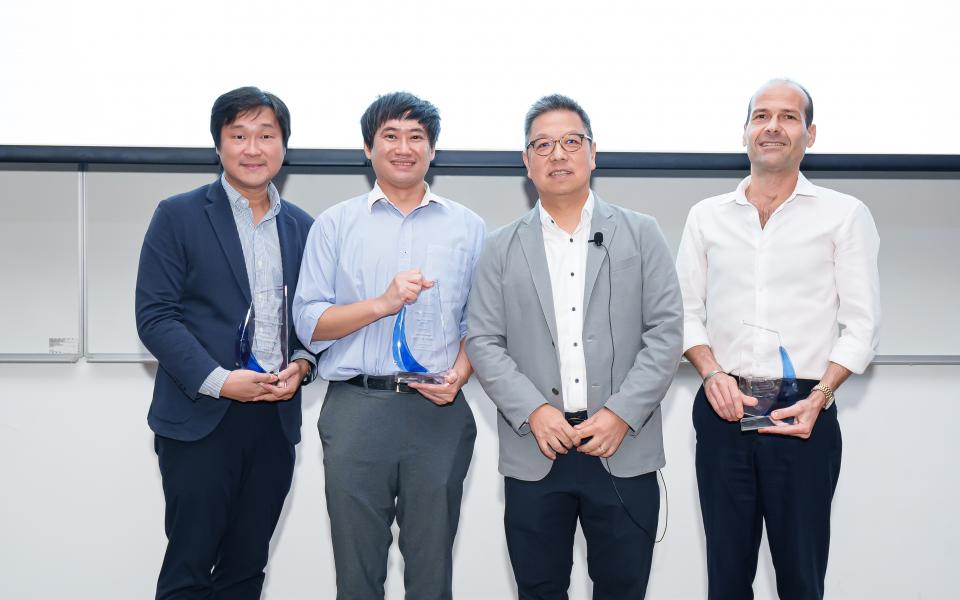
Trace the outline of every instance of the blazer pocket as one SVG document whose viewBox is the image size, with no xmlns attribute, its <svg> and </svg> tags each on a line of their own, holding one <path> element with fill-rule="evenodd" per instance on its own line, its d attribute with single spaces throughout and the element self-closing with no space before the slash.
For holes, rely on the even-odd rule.
<svg viewBox="0 0 960 600">
<path fill-rule="evenodd" d="M 635 253 L 635 255 L 622 259 L 611 261 L 610 269 L 612 273 L 628 269 L 640 264 L 641 259 L 641 255 Z"/>
</svg>

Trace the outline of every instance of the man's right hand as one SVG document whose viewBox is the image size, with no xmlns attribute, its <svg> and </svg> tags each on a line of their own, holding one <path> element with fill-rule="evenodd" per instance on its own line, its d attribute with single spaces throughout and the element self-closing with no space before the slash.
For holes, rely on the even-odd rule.
<svg viewBox="0 0 960 600">
<path fill-rule="evenodd" d="M 744 416 L 743 405 L 754 406 L 758 401 L 754 398 L 743 394 L 739 389 L 736 379 L 725 373 L 718 373 L 709 379 L 704 385 L 706 396 L 714 411 L 722 418 L 728 421 L 733 422 L 740 420 Z"/>
<path fill-rule="evenodd" d="M 277 374 L 261 373 L 245 369 L 239 369 L 230 372 L 221 389 L 219 396 L 243 402 L 252 402 L 258 397 L 262 396 L 267 392 L 260 384 L 274 384 L 278 382 Z"/>
<path fill-rule="evenodd" d="M 420 292 L 424 288 L 431 288 L 435 282 L 425 279 L 419 269 L 414 269 L 397 273 L 385 291 L 380 297 L 385 315 L 397 314 L 403 306 L 416 301 Z"/>
<path fill-rule="evenodd" d="M 558 453 L 566 454 L 570 448 L 579 445 L 581 438 L 580 433 L 569 424 L 560 410 L 548 404 L 543 404 L 531 413 L 528 419 L 529 425 L 542 453 L 551 460 L 555 460 Z"/>
</svg>

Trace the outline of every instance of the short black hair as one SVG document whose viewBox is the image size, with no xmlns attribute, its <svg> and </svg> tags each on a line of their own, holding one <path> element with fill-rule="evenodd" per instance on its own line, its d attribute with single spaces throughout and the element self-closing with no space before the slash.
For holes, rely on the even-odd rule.
<svg viewBox="0 0 960 600">
<path fill-rule="evenodd" d="M 383 124 L 392 119 L 407 120 L 415 120 L 426 129 L 428 140 L 431 148 L 435 148 L 440 131 L 440 117 L 438 109 L 431 103 L 408 92 L 398 91 L 379 96 L 374 102 L 370 104 L 361 117 L 360 122 L 364 143 L 367 148 L 372 148 L 376 132 Z"/>
<path fill-rule="evenodd" d="M 290 132 L 290 113 L 284 102 L 275 95 L 252 86 L 248 86 L 235 89 L 221 95 L 214 103 L 211 111 L 210 130 L 216 149 L 220 148 L 222 128 L 231 124 L 241 115 L 252 112 L 258 112 L 264 108 L 270 108 L 274 113 L 281 129 L 283 146 L 286 150 Z"/>
<path fill-rule="evenodd" d="M 812 97 L 808 91 L 804 86 L 793 80 L 788 78 L 776 78 L 768 81 L 755 92 L 751 97 L 748 104 L 747 116 L 744 125 L 745 127 L 750 121 L 754 100 L 758 92 L 775 84 L 784 84 L 792 86 L 796 88 L 802 92 L 806 100 L 806 104 L 804 112 L 805 118 L 805 124 L 808 129 L 813 124 L 814 108 Z"/>
<path fill-rule="evenodd" d="M 585 110 L 574 100 L 566 96 L 559 94 L 552 94 L 543 97 L 536 101 L 530 108 L 527 113 L 525 118 L 524 133 L 525 140 L 528 140 L 533 121 L 544 113 L 560 110 L 564 110 L 572 112 L 579 116 L 586 130 L 588 136 L 593 139 L 592 130 L 590 120 Z"/>
</svg>

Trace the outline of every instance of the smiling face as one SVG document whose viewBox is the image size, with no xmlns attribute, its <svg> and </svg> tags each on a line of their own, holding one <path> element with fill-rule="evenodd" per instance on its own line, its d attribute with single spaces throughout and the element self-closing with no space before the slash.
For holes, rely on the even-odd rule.
<svg viewBox="0 0 960 600">
<path fill-rule="evenodd" d="M 806 149 L 813 145 L 816 137 L 816 126 L 805 122 L 806 97 L 800 89 L 788 83 L 774 83 L 759 90 L 752 99 L 750 115 L 744 129 L 743 139 L 751 164 L 751 171 L 755 174 L 798 171 Z"/>
<path fill-rule="evenodd" d="M 285 153 L 280 126 L 272 109 L 264 107 L 258 110 L 242 113 L 231 123 L 224 125 L 221 130 L 220 144 L 217 151 L 228 182 L 245 197 L 250 199 L 262 194 L 281 168 Z"/>
<path fill-rule="evenodd" d="M 408 190 L 418 186 L 423 186 L 425 175 L 436 152 L 429 142 L 428 134 L 424 126 L 415 120 L 405 119 L 389 119 L 378 128 L 373 138 L 372 147 L 364 146 L 365 153 L 371 163 L 381 189 L 390 197 L 391 190 Z"/>
<path fill-rule="evenodd" d="M 584 201 L 589 194 L 590 176 L 595 167 L 596 146 L 590 141 L 585 139 L 580 149 L 575 152 L 569 152 L 561 147 L 559 143 L 555 144 L 552 152 L 546 156 L 539 156 L 528 146 L 523 155 L 523 160 L 528 172 L 528 176 L 533 182 L 542 200 L 546 202 Z M 531 124 L 528 143 L 541 139 L 556 140 L 567 134 L 587 134 L 584 124 L 576 113 L 568 110 L 552 110 L 539 115 Z"/>
</svg>

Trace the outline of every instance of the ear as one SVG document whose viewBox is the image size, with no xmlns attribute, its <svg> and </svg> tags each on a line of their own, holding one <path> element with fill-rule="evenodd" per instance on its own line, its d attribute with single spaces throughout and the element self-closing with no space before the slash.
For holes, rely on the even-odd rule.
<svg viewBox="0 0 960 600">
<path fill-rule="evenodd" d="M 522 158 L 522 160 L 527 170 L 527 175 L 529 179 L 530 177 L 530 168 L 528 156 L 526 150 L 525 150 L 521 152 Z"/>
<path fill-rule="evenodd" d="M 742 144 L 743 148 L 748 146 L 747 129 L 746 125 L 745 124 L 742 136 Z"/>
<path fill-rule="evenodd" d="M 429 161 L 433 161 L 435 157 L 436 153 L 436 148 L 432 146 L 430 147 L 429 160 Z"/>
<path fill-rule="evenodd" d="M 808 138 L 807 142 L 806 147 L 809 148 L 813 146 L 816 138 L 816 124 L 812 124 L 807 128 L 808 134 Z"/>
<path fill-rule="evenodd" d="M 372 160 L 372 155 L 371 148 L 369 148 L 365 143 L 363 148 L 365 155 L 367 159 L 368 160 Z"/>
<path fill-rule="evenodd" d="M 596 158 L 597 148 L 595 142 L 591 141 L 590 144 L 591 149 L 590 152 L 590 170 L 592 171 L 596 169 Z"/>
</svg>

